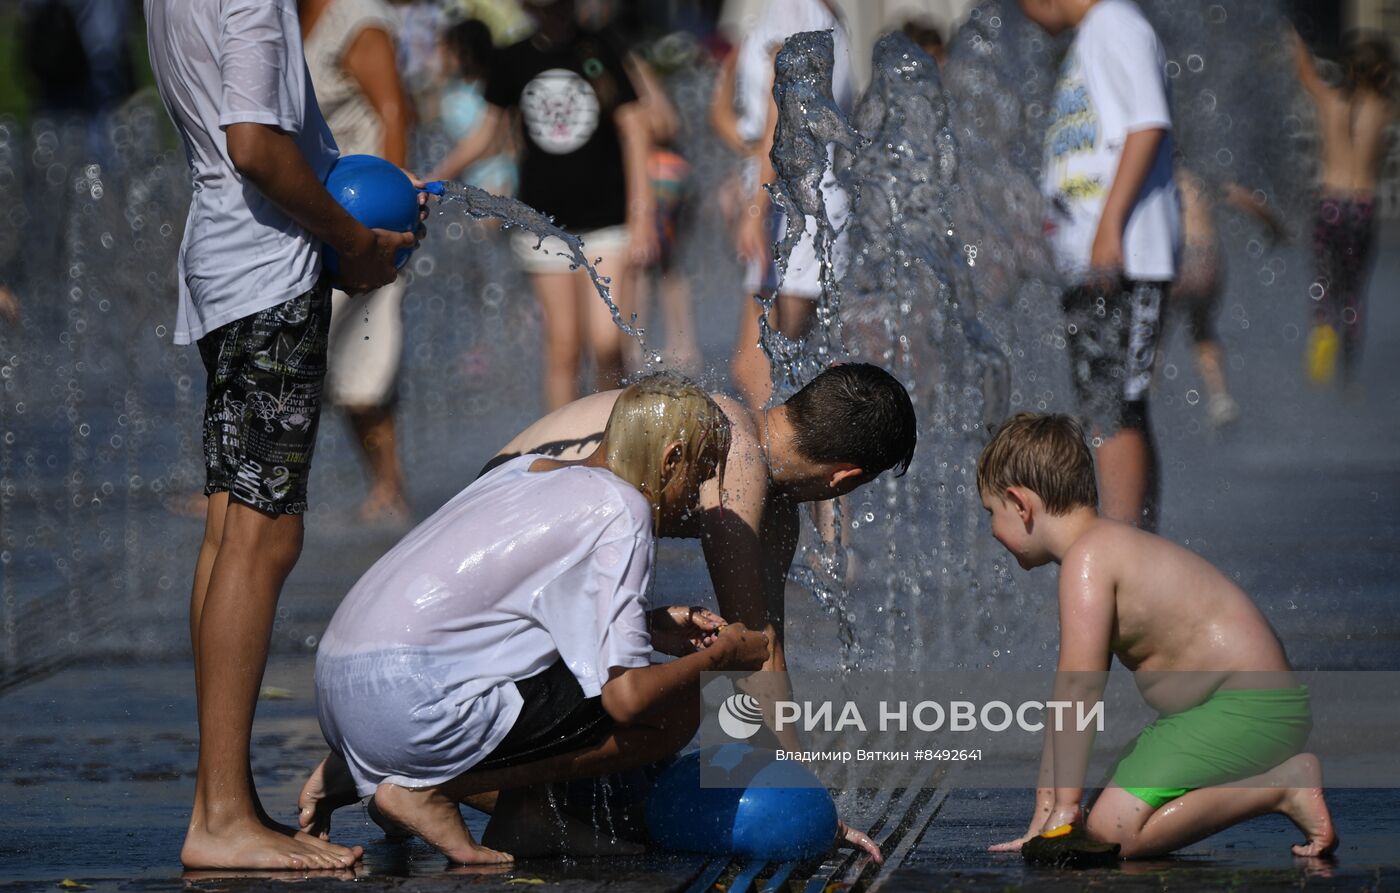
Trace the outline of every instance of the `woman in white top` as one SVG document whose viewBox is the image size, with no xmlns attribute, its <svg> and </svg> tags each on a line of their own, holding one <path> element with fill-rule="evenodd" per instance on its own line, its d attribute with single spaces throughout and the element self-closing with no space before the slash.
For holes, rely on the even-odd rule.
<svg viewBox="0 0 1400 893">
<path fill-rule="evenodd" d="M 395 13 L 385 0 L 299 0 L 298 7 L 307 64 L 321 109 L 343 155 L 367 154 L 381 157 L 402 168 L 406 166 L 410 110 L 398 73 L 394 42 L 396 27 Z M 393 519 L 407 522 L 408 510 L 392 412 L 403 339 L 401 307 L 406 287 L 402 276 L 379 290 L 353 295 L 338 289 L 333 292 L 326 392 L 332 403 L 344 409 L 371 475 L 371 487 L 359 510 L 363 520 Z"/>
<path fill-rule="evenodd" d="M 475 844 L 458 811 L 460 801 L 492 809 L 485 840 L 522 856 L 563 846 L 573 853 L 600 851 L 593 827 L 566 828 L 563 841 L 546 836 L 559 820 L 538 817 L 546 802 L 537 785 L 635 767 L 676 752 L 695 734 L 701 671 L 758 668 L 768 656 L 767 638 L 697 609 L 651 612 L 647 600 L 654 542 L 696 506 L 701 482 L 721 473 L 730 438 L 727 417 L 705 393 L 681 377 L 663 373 L 624 389 L 610 416 L 602 442 L 589 457 L 572 462 L 525 454 L 482 476 L 401 541 L 366 573 L 342 602 L 321 641 L 316 674 L 320 723 L 333 752 L 303 791 L 303 828 L 324 834 L 332 808 L 371 794 L 378 811 L 460 863 L 506 862 L 513 856 Z M 651 665 L 652 647 L 686 656 L 666 664 Z"/>
</svg>

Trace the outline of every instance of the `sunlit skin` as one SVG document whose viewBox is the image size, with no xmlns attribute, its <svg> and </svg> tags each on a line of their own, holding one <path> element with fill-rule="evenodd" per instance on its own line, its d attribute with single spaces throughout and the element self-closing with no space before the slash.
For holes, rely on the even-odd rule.
<svg viewBox="0 0 1400 893">
<path fill-rule="evenodd" d="M 796 448 L 793 428 L 784 406 L 754 412 L 738 400 L 716 393 L 710 395 L 729 420 L 731 441 L 722 481 L 713 478 L 703 482 L 695 508 L 661 531 L 662 536 L 701 539 L 720 614 L 768 634 L 772 652 L 761 673 L 747 687 L 771 716 L 771 703 L 790 698 L 782 631 L 786 577 L 795 552 L 799 528 L 798 504 L 836 499 L 873 480 L 877 476 L 850 463 L 811 461 Z M 577 400 L 535 422 L 498 451 L 499 456 L 546 450 L 562 458 L 580 457 L 598 441 L 620 391 L 607 391 Z M 865 833 L 841 823 L 842 838 L 879 860 L 881 851 Z M 785 749 L 802 749 L 791 727 L 777 735 Z"/>
<path fill-rule="evenodd" d="M 507 768 L 469 771 L 439 785 L 414 789 L 386 782 L 379 785 L 372 800 L 377 820 L 417 835 L 457 865 L 503 864 L 517 858 L 564 852 L 577 856 L 618 855 L 640 852 L 640 846 L 599 834 L 592 824 L 559 813 L 550 802 L 547 784 L 618 772 L 655 762 L 678 751 L 694 736 L 699 719 L 699 678 L 704 671 L 757 669 L 770 655 L 767 636 L 699 609 L 652 611 L 651 625 L 662 627 L 652 647 L 669 647 L 676 660 L 632 669 L 614 668 L 601 693 L 601 706 L 616 724 L 603 742 L 565 754 Z M 686 461 L 684 444 L 678 440 L 662 445 L 660 493 L 640 492 L 659 509 L 660 533 L 687 515 L 697 502 L 702 485 L 715 476 L 721 460 L 718 448 L 707 449 L 693 462 Z M 346 772 L 343 761 L 334 755 L 321 762 L 301 795 L 302 825 L 308 834 L 327 834 L 330 811 L 355 799 L 353 785 L 347 798 L 339 788 Z M 537 459 L 530 464 L 530 473 L 549 474 L 574 466 L 609 469 L 607 440 L 579 460 Z M 480 844 L 473 838 L 458 810 L 462 802 L 490 811 L 493 816 Z"/>
<path fill-rule="evenodd" d="M 1024 486 L 1009 486 L 999 494 L 983 492 L 980 500 L 990 516 L 992 534 L 1026 570 L 1057 562 L 1060 638 L 1055 699 L 1095 701 L 1102 697 L 1105 673 L 1115 655 L 1133 674 L 1144 699 L 1159 712 L 1174 713 L 1204 702 L 1215 690 L 1288 688 L 1297 685 L 1277 636 L 1249 597 L 1207 561 L 1166 539 L 1099 516 L 1095 508 L 1081 505 L 1061 514 L 1048 513 L 1039 495 Z M 1300 754 L 1266 774 L 1225 787 L 1198 789 L 1154 809 L 1116 785 L 1108 787 L 1093 806 L 1086 823 L 1091 836 L 1121 844 L 1124 859 L 1169 853 L 1255 815 L 1274 812 L 1287 816 L 1308 838 L 1292 850 L 1298 856 L 1326 856 L 1338 843 L 1323 796 L 1320 762 L 1310 754 Z M 1036 834 L 1082 818 L 1083 779 L 1094 733 L 1050 732 L 1048 726 L 1034 812 L 1025 835 L 990 848 L 995 852 L 1014 852 Z"/>
<path fill-rule="evenodd" d="M 764 703 L 790 698 L 782 636 L 784 586 L 796 546 L 799 527 L 798 503 L 832 499 L 846 494 L 876 477 L 849 463 L 812 463 L 795 449 L 792 427 L 782 406 L 754 414 L 743 403 L 721 394 L 710 395 L 730 420 L 730 446 L 725 462 L 722 491 L 719 479 L 707 474 L 699 488 L 698 501 L 677 512 L 665 511 L 660 536 L 701 539 L 720 616 L 766 634 L 770 643 L 770 656 L 746 690 Z M 596 450 L 620 391 L 616 390 L 583 397 L 533 423 L 497 452 L 500 456 L 546 451 L 557 460 L 583 460 Z M 320 830 L 323 801 L 340 802 L 345 796 L 336 790 L 335 766 L 322 766 L 310 777 L 302 797 L 301 826 Z M 867 835 L 842 823 L 842 838 L 878 859 L 881 851 Z M 800 740 L 779 738 L 785 749 L 801 749 Z"/>
</svg>

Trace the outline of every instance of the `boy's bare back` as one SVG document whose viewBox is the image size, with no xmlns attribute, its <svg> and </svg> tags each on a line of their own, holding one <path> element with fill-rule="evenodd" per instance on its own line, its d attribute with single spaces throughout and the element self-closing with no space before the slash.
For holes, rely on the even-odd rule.
<svg viewBox="0 0 1400 893">
<path fill-rule="evenodd" d="M 1375 191 L 1377 178 L 1384 151 L 1387 129 L 1394 115 L 1394 106 L 1387 96 L 1368 90 L 1360 90 L 1350 95 L 1334 88 L 1321 91 L 1316 98 L 1319 128 L 1322 138 L 1322 160 L 1321 183 L 1325 191 L 1344 194 L 1372 195 Z"/>
<path fill-rule="evenodd" d="M 1108 648 L 1135 674 L 1144 698 L 1157 710 L 1170 714 L 1204 701 L 1215 688 L 1255 688 L 1294 684 L 1261 674 L 1291 672 L 1283 650 L 1271 626 L 1247 594 L 1203 558 L 1163 538 L 1107 519 L 1095 519 L 1064 553 L 1060 574 L 1061 641 L 1062 667 L 1066 650 L 1108 636 Z"/>
</svg>

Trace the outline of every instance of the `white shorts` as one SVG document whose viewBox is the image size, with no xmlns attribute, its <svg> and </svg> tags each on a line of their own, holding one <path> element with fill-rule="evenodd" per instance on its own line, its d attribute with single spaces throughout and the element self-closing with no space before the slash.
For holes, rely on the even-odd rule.
<svg viewBox="0 0 1400 893">
<path fill-rule="evenodd" d="M 333 291 L 325 394 L 334 405 L 367 408 L 387 405 L 392 398 L 402 347 L 403 336 L 401 306 L 405 288 L 404 280 L 400 278 L 382 288 L 353 297 L 340 290 Z"/>
<path fill-rule="evenodd" d="M 776 281 L 776 265 L 770 260 L 766 266 L 755 262 L 748 264 L 743 286 L 747 292 L 770 293 L 775 290 L 782 294 L 812 300 L 818 299 L 822 294 L 821 269 L 816 254 L 815 238 L 817 226 L 816 217 L 808 216 L 805 221 L 805 234 L 790 252 L 782 283 Z M 849 211 L 847 195 L 837 184 L 829 167 L 821 183 L 828 218 L 838 231 L 831 253 L 833 272 L 838 280 L 844 275 L 847 261 L 847 241 L 844 230 Z M 785 235 L 786 215 L 774 208 L 770 234 L 772 241 L 779 241 Z M 752 182 L 757 176 L 746 176 L 746 180 Z"/>
<path fill-rule="evenodd" d="M 548 237 L 541 242 L 537 236 L 520 228 L 512 233 L 511 242 L 512 251 L 524 271 L 530 274 L 569 273 L 575 261 L 564 242 L 556 237 Z M 628 249 L 630 242 L 626 225 L 619 225 L 577 233 L 583 244 L 583 253 L 591 263 L 601 257 L 605 262 L 614 260 Z"/>
</svg>

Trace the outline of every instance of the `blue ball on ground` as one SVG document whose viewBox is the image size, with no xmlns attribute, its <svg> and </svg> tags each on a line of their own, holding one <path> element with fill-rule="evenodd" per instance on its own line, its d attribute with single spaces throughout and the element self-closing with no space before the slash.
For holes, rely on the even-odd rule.
<svg viewBox="0 0 1400 893">
<path fill-rule="evenodd" d="M 331 196 L 357 220 L 369 228 L 382 229 L 398 232 L 414 232 L 419 224 L 418 191 L 407 175 L 395 165 L 378 157 L 367 155 L 350 155 L 339 158 L 326 178 L 325 185 Z M 333 275 L 339 272 L 338 254 L 331 247 L 325 246 L 323 252 L 323 266 Z M 413 253 L 410 247 L 398 251 L 395 256 L 395 268 L 401 268 Z"/>
<path fill-rule="evenodd" d="M 656 844 L 667 849 L 777 861 L 792 861 L 820 857 L 834 844 L 838 825 L 836 807 L 827 790 L 809 770 L 795 763 L 773 761 L 770 754 L 742 745 L 724 745 L 686 754 L 657 778 L 647 808 L 647 829 Z M 707 770 L 706 781 L 725 785 L 701 786 L 701 766 Z"/>
</svg>

